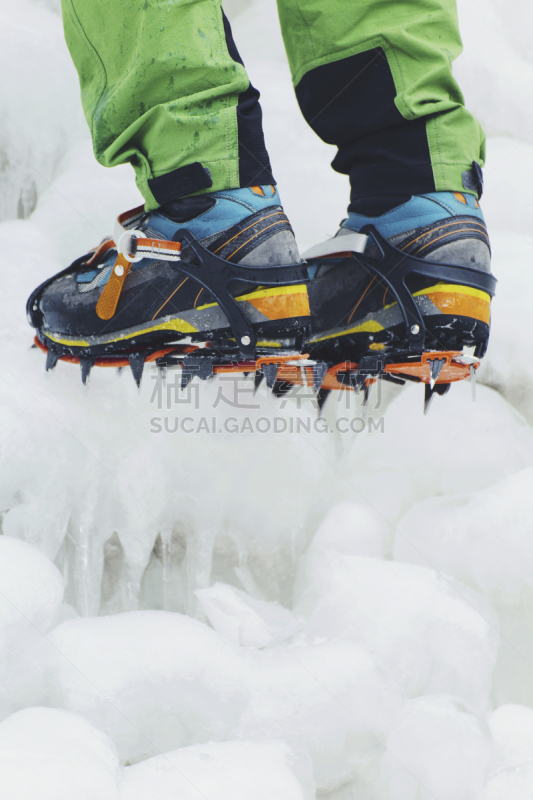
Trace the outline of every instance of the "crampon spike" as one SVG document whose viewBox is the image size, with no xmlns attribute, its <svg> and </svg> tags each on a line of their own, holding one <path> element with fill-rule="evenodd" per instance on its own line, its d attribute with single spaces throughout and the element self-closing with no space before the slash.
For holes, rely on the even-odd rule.
<svg viewBox="0 0 533 800">
<path fill-rule="evenodd" d="M 277 375 L 278 373 L 279 365 L 275 363 L 262 364 L 263 372 L 265 376 L 267 385 L 268 388 L 273 389 L 275 384 Z"/>
<path fill-rule="evenodd" d="M 183 366 L 182 369 L 181 383 L 180 387 L 182 391 L 185 390 L 188 385 L 192 380 L 195 374 L 192 370 L 187 370 L 185 366 Z"/>
<path fill-rule="evenodd" d="M 145 359 L 145 355 L 142 353 L 135 353 L 128 356 L 128 358 L 132 374 L 138 389 L 140 390 L 141 383 L 144 367 Z"/>
<path fill-rule="evenodd" d="M 435 390 L 434 391 L 441 396 L 444 396 L 449 390 L 452 384 L 448 383 L 440 383 L 435 386 Z"/>
<path fill-rule="evenodd" d="M 272 389 L 272 393 L 278 398 L 282 397 L 286 394 L 293 388 L 293 384 L 289 382 L 283 380 L 279 381 L 276 380 Z"/>
<path fill-rule="evenodd" d="M 211 379 L 214 375 L 214 363 L 212 359 L 203 358 L 199 360 L 199 364 L 198 375 L 201 380 L 207 380 Z"/>
<path fill-rule="evenodd" d="M 434 359 L 429 360 L 430 372 L 430 383 L 429 383 L 431 390 L 433 390 L 439 375 L 443 367 L 446 363 L 446 359 L 432 358 Z"/>
<path fill-rule="evenodd" d="M 363 391 L 362 417 L 365 422 L 367 418 L 368 406 L 369 397 L 372 384 L 370 383 L 365 383 Z"/>
<path fill-rule="evenodd" d="M 45 368 L 46 372 L 53 370 L 57 363 L 59 359 L 59 354 L 55 353 L 53 350 L 49 349 L 46 355 L 46 363 Z"/>
<path fill-rule="evenodd" d="M 94 364 L 94 358 L 90 357 L 79 357 L 79 363 L 80 365 L 82 382 L 85 387 L 87 387 L 91 371 Z"/>
<path fill-rule="evenodd" d="M 257 371 L 255 375 L 254 382 L 254 394 L 256 393 L 265 376 L 263 371 Z"/>
<path fill-rule="evenodd" d="M 436 394 L 443 396 L 449 391 L 451 384 L 449 383 L 440 383 L 435 385 L 433 390 L 429 384 L 425 384 L 425 395 L 424 410 L 424 414 L 427 414 L 433 397 Z"/>
<path fill-rule="evenodd" d="M 348 371 L 347 376 L 348 384 L 350 385 L 354 392 L 359 393 L 364 385 L 366 380 L 365 376 L 360 373 L 356 368 L 352 370 Z"/>
<path fill-rule="evenodd" d="M 434 391 L 430 384 L 425 384 L 424 407 L 424 415 L 427 415 L 434 396 Z"/>
<path fill-rule="evenodd" d="M 473 363 L 469 367 L 470 376 L 471 384 L 472 397 L 472 401 L 476 401 L 476 369 Z"/>
<path fill-rule="evenodd" d="M 324 362 L 319 362 L 312 367 L 313 376 L 313 388 L 316 394 L 318 393 L 321 387 L 325 377 L 328 371 L 328 365 Z"/>
<path fill-rule="evenodd" d="M 322 411 L 326 402 L 328 398 L 331 393 L 331 390 L 321 388 L 317 391 L 316 395 L 316 399 L 318 407 L 318 417 L 322 416 Z"/>
</svg>

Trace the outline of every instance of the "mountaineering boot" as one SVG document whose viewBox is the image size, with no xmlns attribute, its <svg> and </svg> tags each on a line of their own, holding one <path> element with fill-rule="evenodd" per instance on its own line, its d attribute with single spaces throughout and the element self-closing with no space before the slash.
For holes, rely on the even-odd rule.
<svg viewBox="0 0 533 800">
<path fill-rule="evenodd" d="M 36 289 L 28 301 L 28 319 L 37 330 L 36 345 L 49 351 L 47 363 L 54 364 L 58 357 L 76 357 L 91 363 L 91 359 L 139 354 L 151 361 L 154 353 L 177 342 L 203 343 L 236 349 L 235 327 L 249 322 L 254 330 L 245 330 L 240 341 L 269 347 L 294 346 L 295 339 L 302 340 L 310 320 L 306 282 L 301 282 L 299 272 L 307 279 L 305 267 L 301 262 L 292 229 L 282 207 L 276 187 L 265 185 L 182 198 L 147 214 L 142 206 L 121 216 L 114 236 Z M 269 287 L 269 276 L 282 272 L 286 278 Z M 220 297 L 225 297 L 226 314 L 219 304 Z M 237 323 L 228 324 L 230 311 Z M 286 265 L 295 269 L 279 270 Z M 220 288 L 222 277 L 227 283 Z"/>
<path fill-rule="evenodd" d="M 338 362 L 346 359 L 359 362 L 363 356 L 378 355 L 389 361 L 397 360 L 403 353 L 422 353 L 429 350 L 460 351 L 466 346 L 475 348 L 475 356 L 484 356 L 489 336 L 491 297 L 494 293 L 495 280 L 490 272 L 490 244 L 482 212 L 474 195 L 455 192 L 436 192 L 402 199 L 373 198 L 368 201 L 366 214 L 351 210 L 334 238 L 304 254 L 308 261 L 310 274 L 309 297 L 312 319 L 312 332 L 306 348 L 312 357 Z"/>
</svg>

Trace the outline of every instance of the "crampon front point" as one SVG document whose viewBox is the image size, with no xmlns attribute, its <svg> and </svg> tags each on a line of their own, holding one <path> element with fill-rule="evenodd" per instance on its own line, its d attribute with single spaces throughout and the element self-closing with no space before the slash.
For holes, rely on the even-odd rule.
<svg viewBox="0 0 533 800">
<path fill-rule="evenodd" d="M 128 215 L 124 215 L 114 273 L 102 292 L 96 311 L 102 319 L 113 321 L 129 266 L 140 257 L 166 261 L 182 275 L 198 284 L 215 301 L 206 307 L 222 310 L 225 327 L 185 335 L 166 317 L 148 331 L 145 323 L 125 332 L 119 329 L 109 337 L 88 334 L 65 341 L 44 325 L 39 298 L 51 280 L 34 291 L 27 305 L 31 322 L 37 330 L 35 345 L 47 354 L 46 370 L 53 369 L 59 360 L 79 364 L 84 385 L 93 367 L 130 367 L 139 386 L 145 363 L 153 363 L 162 369 L 178 367 L 182 370 L 181 384 L 184 389 L 194 377 L 204 380 L 223 374 L 255 373 L 256 387 L 263 380 L 278 396 L 294 386 L 306 386 L 315 393 L 320 407 L 331 390 L 363 392 L 366 401 L 371 384 L 380 379 L 401 385 L 408 381 L 425 384 L 425 412 L 435 394 L 445 395 L 452 383 L 470 377 L 474 388 L 476 371 L 488 345 L 489 311 L 496 281 L 491 274 L 474 268 L 434 263 L 397 250 L 370 224 L 359 233 L 331 241 L 310 251 L 307 263 L 270 267 L 255 267 L 227 262 L 208 250 L 187 230 L 179 230 L 172 242 L 144 238 L 142 231 L 128 229 Z M 365 323 L 353 325 L 350 307 L 358 308 L 366 279 L 384 293 L 382 319 L 391 318 L 390 326 Z M 316 263 L 340 274 L 344 284 L 334 297 L 328 297 L 315 316 L 306 298 L 313 298 L 311 272 Z M 92 253 L 75 262 L 57 277 L 72 275 L 96 261 L 98 254 Z M 269 318 L 250 317 L 250 307 L 259 294 L 263 309 L 275 309 Z M 435 311 L 428 312 L 430 296 L 437 297 Z M 283 297 L 283 314 L 275 307 L 276 297 Z M 328 324 L 321 329 L 318 321 L 329 314 Z M 116 245 L 111 239 L 103 247 L 103 253 Z M 241 285 L 248 294 L 238 296 Z"/>
</svg>

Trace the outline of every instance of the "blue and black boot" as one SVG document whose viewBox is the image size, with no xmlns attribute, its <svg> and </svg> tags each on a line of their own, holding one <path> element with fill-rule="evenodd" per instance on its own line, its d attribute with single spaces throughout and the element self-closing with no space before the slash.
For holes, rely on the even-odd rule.
<svg viewBox="0 0 533 800">
<path fill-rule="evenodd" d="M 462 351 L 464 347 L 472 347 L 479 358 L 485 353 L 490 331 L 490 308 L 495 282 L 490 271 L 491 252 L 488 234 L 480 206 L 474 195 L 455 192 L 436 192 L 408 198 L 384 211 L 369 204 L 368 213 L 350 212 L 334 238 L 306 252 L 310 272 L 309 297 L 312 320 L 312 333 L 307 346 L 313 357 L 335 362 L 347 360 L 359 362 L 364 356 L 404 361 L 426 351 Z"/>
<path fill-rule="evenodd" d="M 130 359 L 140 353 L 148 360 L 176 343 L 207 343 L 243 355 L 255 353 L 254 347 L 300 349 L 310 323 L 306 270 L 299 256 L 294 235 L 275 186 L 266 185 L 182 198 L 147 214 L 142 207 L 121 215 L 115 236 L 36 289 L 28 301 L 29 322 L 37 329 L 36 345 L 48 350 L 47 368 L 52 368 L 60 357 L 77 357 L 90 368 L 95 359 Z"/>
</svg>

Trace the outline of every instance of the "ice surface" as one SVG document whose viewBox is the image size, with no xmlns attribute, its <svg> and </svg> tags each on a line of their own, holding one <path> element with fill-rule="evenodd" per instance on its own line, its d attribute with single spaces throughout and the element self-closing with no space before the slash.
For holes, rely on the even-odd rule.
<svg viewBox="0 0 533 800">
<path fill-rule="evenodd" d="M 0 800 L 71 800 L 75 797 L 80 800 L 117 800 L 117 780 L 119 772 L 119 764 L 116 748 L 106 735 L 92 726 L 82 717 L 57 709 L 36 707 L 19 711 L 0 723 Z"/>
<path fill-rule="evenodd" d="M 310 616 L 305 635 L 311 637 L 330 637 L 352 641 L 376 656 L 380 664 L 395 676 L 408 697 L 437 692 L 448 692 L 460 696 L 483 714 L 489 702 L 492 672 L 496 656 L 498 638 L 490 610 L 471 592 L 438 575 L 434 570 L 358 557 L 341 555 L 313 563 L 307 577 L 308 589 L 301 594 L 295 609 Z"/>
<path fill-rule="evenodd" d="M 205 800 L 234 800 L 241 797 L 250 800 L 271 800 L 276 797 L 285 800 L 312 800 L 316 794 L 309 761 L 303 756 L 298 756 L 283 742 L 262 743 L 252 742 L 225 742 L 193 746 L 148 759 L 141 763 L 124 769 L 119 792 L 119 800 L 144 800 L 153 796 L 160 800 Z"/>
<path fill-rule="evenodd" d="M 521 98 L 530 95 L 533 78 L 533 55 L 531 47 L 524 34 L 524 29 L 531 26 L 533 19 L 531 6 L 518 0 L 508 4 L 500 0 L 459 0 L 458 9 L 465 54 L 456 62 L 454 70 L 469 106 L 483 124 L 488 135 L 511 135 L 519 139 L 530 136 L 533 125 L 533 110 L 528 103 L 523 103 Z"/>
<path fill-rule="evenodd" d="M 199 742 L 237 739 L 263 741 L 280 738 L 309 753 L 319 787 L 333 787 L 352 776 L 358 767 L 381 755 L 383 740 L 403 699 L 396 679 L 379 666 L 368 652 L 348 641 L 330 642 L 324 639 L 256 650 L 232 644 L 201 622 L 174 612 L 142 611 L 97 618 L 74 619 L 64 622 L 31 647 L 18 690 L 25 679 L 35 702 L 59 707 L 82 715 L 107 733 L 116 743 L 122 761 L 134 761 Z"/>
<path fill-rule="evenodd" d="M 515 800 L 530 800 L 533 796 L 533 764 L 524 764 L 519 766 L 507 768 L 497 772 L 489 778 L 485 787 L 480 796 L 480 800 L 506 800 L 511 797 Z"/>
<path fill-rule="evenodd" d="M 7 536 L 0 538 L 0 662 L 35 628 L 46 631 L 54 620 L 54 616 L 63 599 L 63 581 L 59 570 L 37 549 L 25 543 Z"/>
<path fill-rule="evenodd" d="M 393 526 L 415 502 L 423 498 L 461 492 L 467 487 L 471 490 L 489 486 L 504 477 L 533 464 L 532 431 L 500 394 L 483 386 L 478 386 L 476 403 L 472 402 L 469 380 L 453 387 L 445 398 L 435 398 L 429 415 L 422 417 L 423 389 L 417 386 L 406 387 L 387 408 L 384 417 L 385 434 L 363 435 L 356 437 L 342 467 L 341 476 L 336 486 L 337 498 L 355 497 L 377 518 Z"/>
<path fill-rule="evenodd" d="M 533 498 L 530 493 L 533 480 L 533 469 L 528 468 L 477 492 L 432 498 L 417 504 L 399 523 L 395 551 L 396 559 L 431 565 L 482 591 L 494 600 L 509 601 L 519 596 L 524 586 L 533 584 L 533 541 L 531 535 L 533 519 Z M 428 518 L 432 520 L 431 526 L 426 525 Z"/>
<path fill-rule="evenodd" d="M 0 104 L 0 173 L 2 177 L 0 192 L 0 220 L 13 217 L 26 218 L 31 214 L 43 189 L 49 185 L 58 164 L 72 142 L 86 129 L 78 98 L 78 87 L 57 15 L 42 6 L 22 0 L 4 0 L 0 13 L 0 70 L 3 77 Z"/>
<path fill-rule="evenodd" d="M 481 591 L 497 612 L 502 639 L 493 685 L 493 698 L 499 702 L 518 702 L 533 703 L 533 691 L 530 679 L 530 666 L 533 655 L 532 621 L 533 553 L 531 530 L 533 515 L 531 492 L 533 470 L 529 468 L 478 492 L 429 499 L 416 505 L 399 523 L 395 546 L 395 558 L 422 564 L 430 564 L 444 574 L 452 575 L 463 583 Z"/>
<path fill-rule="evenodd" d="M 430 800 L 466 800 L 477 795 L 485 783 L 492 753 L 492 743 L 487 727 L 478 719 L 457 699 L 446 695 L 432 695 L 410 701 L 402 710 L 387 739 L 387 753 L 384 759 L 384 771 L 389 779 L 390 800 Z"/>
<path fill-rule="evenodd" d="M 94 370 L 87 394 L 81 391 L 78 367 L 64 363 L 46 375 L 42 354 L 32 349 L 24 302 L 32 288 L 110 233 L 116 214 L 141 202 L 129 167 L 106 170 L 95 162 L 80 104 L 77 77 L 65 49 L 57 0 L 5 0 L 0 11 L 0 60 L 5 80 L 0 101 L 0 263 L 3 301 L 0 308 L 0 723 L 0 798 L 127 800 L 158 796 L 300 800 L 326 800 L 533 800 L 533 598 L 532 589 L 533 375 L 529 329 L 533 245 L 529 188 L 533 179 L 531 5 L 522 0 L 458 0 L 465 52 L 454 67 L 469 103 L 489 133 L 483 204 L 489 226 L 498 285 L 491 345 L 479 374 L 478 402 L 471 403 L 468 381 L 436 400 L 425 418 L 421 387 L 384 387 L 373 392 L 371 414 L 385 425 L 373 433 L 273 432 L 280 421 L 316 419 L 309 402 L 275 400 L 262 388 L 254 401 L 249 380 L 240 387 L 251 408 L 235 409 L 229 385 L 192 383 L 189 403 L 176 393 L 172 371 L 164 387 L 147 367 L 139 395 L 130 376 Z M 262 91 L 266 138 L 282 198 L 303 249 L 334 233 L 347 205 L 348 181 L 328 168 L 335 151 L 317 139 L 298 113 L 272 0 L 228 0 L 226 8 L 252 80 Z M 360 413 L 358 401 L 345 408 L 348 393 L 325 406 L 328 425 Z M 173 432 L 176 416 L 216 422 L 196 433 Z M 245 420 L 267 422 L 270 433 L 250 432 Z M 238 433 L 220 427 L 232 417 Z"/>
<path fill-rule="evenodd" d="M 488 721 L 494 744 L 494 753 L 493 766 L 499 769 L 519 766 L 533 761 L 533 711 L 530 707 L 513 704 L 506 704 L 500 706 L 491 714 Z"/>
<path fill-rule="evenodd" d="M 234 644 L 261 648 L 289 639 L 302 630 L 303 624 L 286 608 L 275 602 L 267 602 L 255 599 L 246 593 L 228 585 L 218 583 L 209 588 L 196 590 L 202 609 L 213 628 Z"/>
</svg>

